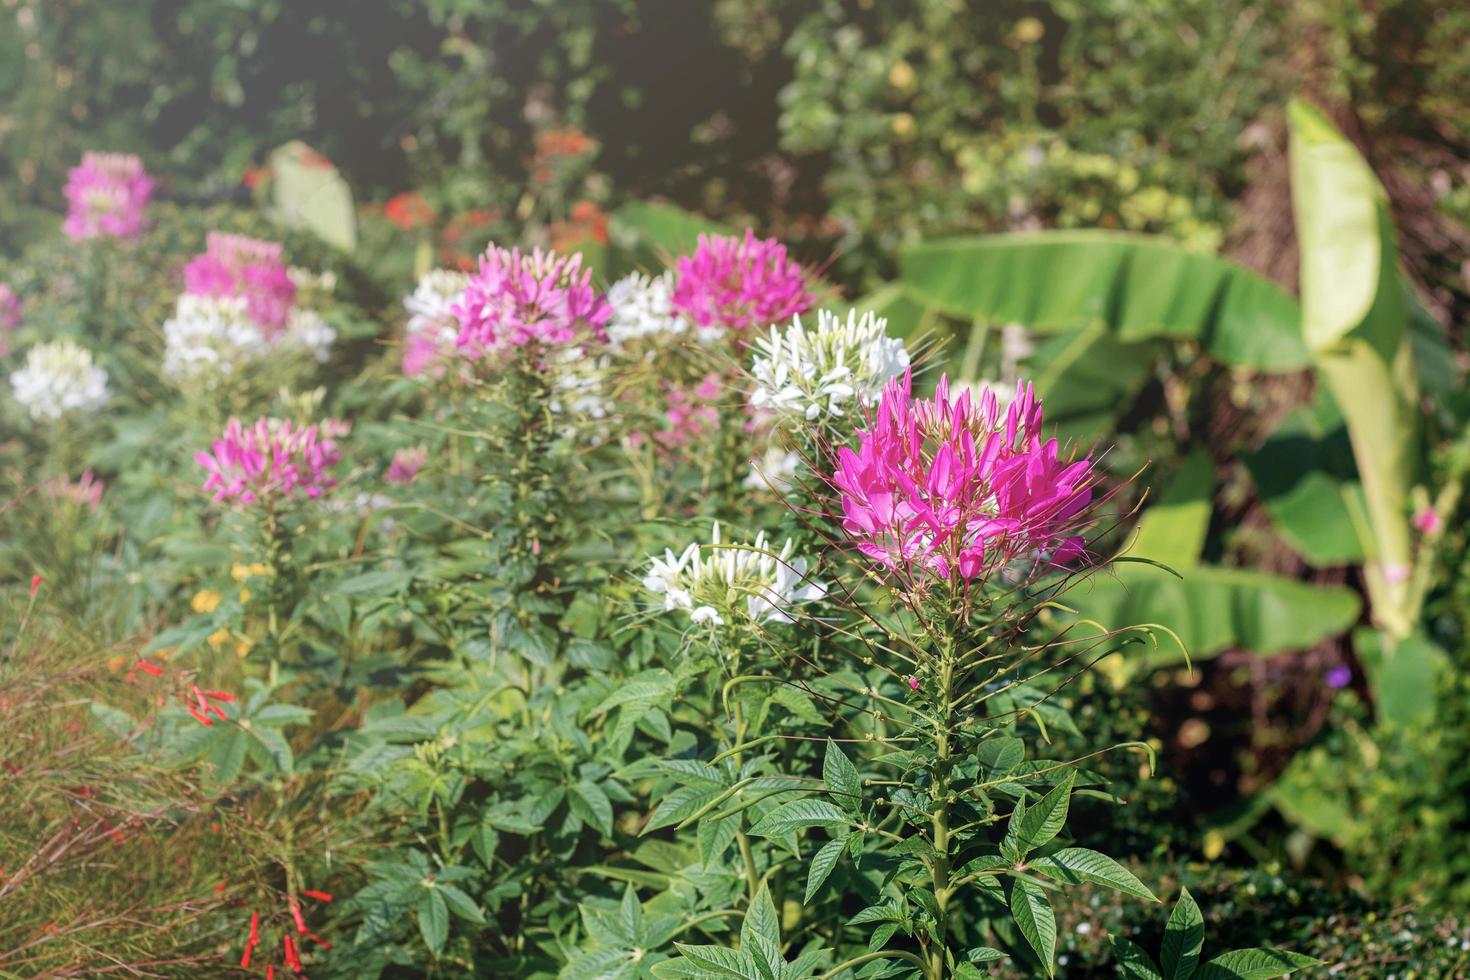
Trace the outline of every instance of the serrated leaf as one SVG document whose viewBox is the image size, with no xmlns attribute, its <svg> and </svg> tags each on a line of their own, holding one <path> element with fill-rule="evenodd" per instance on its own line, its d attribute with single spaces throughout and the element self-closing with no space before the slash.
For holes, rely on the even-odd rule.
<svg viewBox="0 0 1470 980">
<path fill-rule="evenodd" d="M 741 980 L 764 980 L 763 976 L 752 956 L 743 950 L 734 950 L 712 945 L 703 945 L 697 946 L 675 943 L 676 947 L 685 958 L 717 977 L 735 977 Z"/>
<path fill-rule="evenodd" d="M 646 834 L 658 829 L 680 823 L 720 795 L 720 790 L 712 787 L 707 789 L 693 786 L 679 788 L 666 796 L 654 811 L 641 833 Z"/>
<path fill-rule="evenodd" d="M 1045 895 L 1038 885 L 1023 879 L 1018 879 L 1013 882 L 1010 904 L 1013 919 L 1029 945 L 1036 953 L 1048 977 L 1054 976 L 1054 962 L 1056 939 L 1056 926 L 1054 913 Z"/>
<path fill-rule="evenodd" d="M 1270 980 L 1287 976 L 1295 970 L 1320 965 L 1320 961 L 1311 957 L 1286 951 L 1266 948 L 1245 948 L 1231 951 L 1209 960 L 1194 976 L 1195 980 Z"/>
<path fill-rule="evenodd" d="M 1198 962 L 1204 939 L 1204 920 L 1196 902 L 1185 887 L 1170 915 L 1163 940 L 1161 954 L 1161 972 L 1165 980 L 1189 980 Z"/>
<path fill-rule="evenodd" d="M 981 775 L 986 781 L 1008 773 L 1024 760 L 1024 743 L 1018 738 L 1010 736 L 991 737 L 982 744 L 976 752 L 976 758 L 981 768 Z"/>
<path fill-rule="evenodd" d="M 435 890 L 441 894 L 450 911 L 460 918 L 478 924 L 482 924 L 486 921 L 482 911 L 475 901 L 467 894 L 454 886 L 445 884 L 437 884 Z"/>
<path fill-rule="evenodd" d="M 776 808 L 759 820 L 749 831 L 750 835 L 762 837 L 780 837 L 797 830 L 818 826 L 849 826 L 849 816 L 829 802 L 807 798 L 791 801 Z"/>
<path fill-rule="evenodd" d="M 824 844 L 813 858 L 809 870 L 803 904 L 809 905 L 835 867 L 847 843 L 846 837 L 838 837 Z"/>
<path fill-rule="evenodd" d="M 971 949 L 965 952 L 966 961 L 975 964 L 982 964 L 1008 958 L 1008 954 L 994 948 L 981 946 Z"/>
<path fill-rule="evenodd" d="M 611 803 L 600 785 L 584 779 L 572 787 L 568 798 L 569 808 L 582 819 L 597 829 L 605 836 L 611 836 L 613 812 Z"/>
<path fill-rule="evenodd" d="M 1009 822 L 1006 836 L 1014 841 L 1023 855 L 1055 838 L 1065 824 L 1075 777 L 1075 770 L 1069 770 L 1062 780 L 1042 798 Z"/>
<path fill-rule="evenodd" d="M 1030 869 L 1054 880 L 1072 884 L 1088 882 L 1104 885 L 1124 893 L 1157 902 L 1158 898 L 1130 872 L 1111 858 L 1098 852 L 1083 848 L 1072 847 L 1062 849 L 1053 854 L 1029 861 Z"/>
<path fill-rule="evenodd" d="M 856 813 L 860 806 L 862 798 L 861 780 L 855 767 L 835 742 L 828 739 L 823 767 L 823 780 L 827 789 L 841 807 L 851 813 Z"/>
<path fill-rule="evenodd" d="M 780 925 L 774 905 L 766 886 L 763 882 L 761 886 L 746 912 L 741 931 L 742 947 L 748 947 L 759 939 L 779 949 L 780 943 Z"/>
<path fill-rule="evenodd" d="M 1114 952 L 1115 962 L 1122 977 L 1126 980 L 1162 980 L 1162 976 L 1152 959 L 1141 947 L 1126 938 L 1111 935 L 1107 938 Z"/>
<path fill-rule="evenodd" d="M 448 908 L 445 900 L 435 887 L 424 890 L 417 907 L 417 914 L 421 934 L 429 950 L 436 956 L 441 952 L 448 935 Z"/>
</svg>

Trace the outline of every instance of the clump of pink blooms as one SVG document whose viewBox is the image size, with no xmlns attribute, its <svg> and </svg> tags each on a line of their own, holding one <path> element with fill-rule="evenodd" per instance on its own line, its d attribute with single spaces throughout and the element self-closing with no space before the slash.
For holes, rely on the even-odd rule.
<svg viewBox="0 0 1470 980">
<path fill-rule="evenodd" d="M 8 284 L 0 283 L 0 358 L 9 353 L 9 335 L 19 327 L 22 319 L 22 306 L 20 300 Z"/>
<path fill-rule="evenodd" d="M 341 422 L 329 422 L 318 425 L 296 426 L 289 421 L 263 418 L 248 426 L 232 417 L 222 437 L 212 443 L 210 451 L 196 454 L 196 461 L 207 473 L 203 489 L 213 493 L 213 500 L 247 503 L 281 500 L 299 494 L 315 499 L 336 485 L 328 470 L 341 459 L 336 438 L 348 429 Z"/>
<path fill-rule="evenodd" d="M 677 450 L 688 446 L 720 428 L 720 417 L 717 405 L 722 390 L 723 378 L 718 372 L 709 372 L 698 384 L 691 387 L 668 384 L 666 388 L 665 429 L 654 434 L 654 439 L 664 450 Z"/>
<path fill-rule="evenodd" d="M 41 489 L 49 499 L 67 501 L 94 512 L 99 508 L 105 485 L 102 481 L 96 479 L 92 470 L 85 470 L 76 482 L 62 475 L 43 484 Z"/>
<path fill-rule="evenodd" d="M 70 207 L 62 229 L 73 240 L 101 237 L 132 238 L 144 229 L 144 212 L 151 198 L 154 182 L 146 173 L 139 156 L 127 154 L 86 152 L 79 166 L 71 168 L 64 191 Z"/>
<path fill-rule="evenodd" d="M 296 296 L 296 288 L 283 261 L 281 245 L 234 234 L 211 232 L 207 237 L 206 251 L 189 262 L 184 269 L 186 293 L 202 296 L 244 298 L 248 317 L 257 324 L 267 339 L 274 340 L 284 331 Z"/>
<path fill-rule="evenodd" d="M 421 446 L 408 449 L 399 449 L 394 455 L 384 476 L 385 482 L 403 485 L 411 484 L 419 471 L 426 462 L 428 454 L 426 449 Z"/>
<path fill-rule="evenodd" d="M 1444 521 L 1439 512 L 1430 507 L 1423 507 L 1414 514 L 1412 521 L 1414 527 L 1423 534 L 1429 536 L 1436 536 L 1443 530 Z"/>
<path fill-rule="evenodd" d="M 774 239 L 759 239 L 748 229 L 743 238 L 701 235 L 694 255 L 678 259 L 672 309 L 704 330 L 739 332 L 762 329 L 807 310 L 813 302 L 804 271 L 788 254 L 784 245 Z"/>
<path fill-rule="evenodd" d="M 968 391 L 951 401 L 947 380 L 942 377 L 932 399 L 914 399 L 910 372 L 889 382 L 868 428 L 859 432 L 859 449 L 841 448 L 832 482 L 841 495 L 843 525 L 861 553 L 916 583 L 927 574 L 943 579 L 980 580 L 1011 561 L 1026 560 L 1041 566 L 1069 564 L 1083 555 L 1083 539 L 1074 533 L 1091 498 L 1095 475 L 1091 458 L 1063 459 L 1057 440 L 1042 438 L 1042 406 L 1030 384 L 1018 384 L 1015 399 L 1003 411 L 993 392 L 985 389 L 976 402 Z"/>
<path fill-rule="evenodd" d="M 478 272 L 471 274 L 462 298 L 452 309 L 461 327 L 455 344 L 464 355 L 473 359 L 511 347 L 565 345 L 590 339 L 606 342 L 605 326 L 614 312 L 604 295 L 593 287 L 591 270 L 582 267 L 580 255 L 566 257 L 538 249 L 528 254 L 491 245 L 480 259 Z"/>
</svg>

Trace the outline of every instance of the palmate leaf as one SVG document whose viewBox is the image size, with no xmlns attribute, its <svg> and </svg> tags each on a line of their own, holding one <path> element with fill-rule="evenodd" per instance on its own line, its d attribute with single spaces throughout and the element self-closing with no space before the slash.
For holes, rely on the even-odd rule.
<svg viewBox="0 0 1470 980">
<path fill-rule="evenodd" d="M 1090 882 L 1103 885 L 1127 894 L 1157 902 L 1157 897 L 1130 872 L 1111 858 L 1098 852 L 1084 848 L 1071 847 L 1062 849 L 1053 854 L 1031 860 L 1029 864 L 1030 870 L 1054 880 L 1069 883 Z"/>
<path fill-rule="evenodd" d="M 1210 960 L 1194 974 L 1194 980 L 1272 980 L 1286 976 L 1299 969 L 1319 965 L 1320 961 L 1311 957 L 1286 951 L 1264 948 L 1248 948 L 1230 951 Z"/>
<path fill-rule="evenodd" d="M 1024 879 L 1017 879 L 1013 882 L 1010 900 L 1011 915 L 1022 935 L 1037 955 L 1048 977 L 1053 976 L 1056 939 L 1056 926 L 1054 914 L 1049 902 L 1040 887 Z"/>
<path fill-rule="evenodd" d="M 1291 371 L 1307 366 L 1309 358 L 1299 332 L 1300 311 L 1294 299 L 1278 286 L 1227 260 L 1193 254 L 1162 238 L 1095 231 L 1058 231 L 957 238 L 917 244 L 904 250 L 901 257 L 902 281 L 907 291 L 921 303 L 962 318 L 1024 325 L 1040 331 L 1059 331 L 1099 325 L 1119 341 L 1134 342 L 1158 338 L 1194 341 L 1223 363 L 1272 371 Z"/>
</svg>

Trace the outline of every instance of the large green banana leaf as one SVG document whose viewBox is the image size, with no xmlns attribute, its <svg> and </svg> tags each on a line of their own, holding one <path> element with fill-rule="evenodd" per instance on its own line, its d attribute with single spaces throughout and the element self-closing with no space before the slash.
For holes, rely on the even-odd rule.
<svg viewBox="0 0 1470 980">
<path fill-rule="evenodd" d="M 658 270 L 672 258 L 688 254 L 694 250 L 701 234 L 734 234 L 731 229 L 702 216 L 670 204 L 634 201 L 620 207 L 612 213 L 609 232 L 613 253 L 610 259 L 610 275 L 617 275 L 636 270 Z"/>
<path fill-rule="evenodd" d="M 1099 325 L 1121 342 L 1134 342 L 1159 338 L 1192 341 L 1224 363 L 1270 371 L 1298 370 L 1311 360 L 1301 338 L 1299 306 L 1286 290 L 1224 259 L 1189 253 L 1170 241 L 1147 236 L 1096 231 L 1059 231 L 956 238 L 918 244 L 905 249 L 901 257 L 902 283 L 920 303 L 967 320 L 1022 324 L 1038 331 L 1059 331 Z"/>
</svg>

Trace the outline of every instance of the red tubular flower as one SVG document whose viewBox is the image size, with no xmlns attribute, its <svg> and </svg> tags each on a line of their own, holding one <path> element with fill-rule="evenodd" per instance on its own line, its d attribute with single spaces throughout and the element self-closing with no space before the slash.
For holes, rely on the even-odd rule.
<svg viewBox="0 0 1470 980">
<path fill-rule="evenodd" d="M 286 964 L 293 972 L 300 973 L 302 970 L 302 963 L 300 959 L 297 944 L 293 937 L 287 936 L 283 938 L 283 947 Z"/>
<path fill-rule="evenodd" d="M 192 717 L 202 725 L 209 727 L 213 724 L 212 714 L 222 720 L 227 720 L 228 716 L 224 710 L 210 701 L 214 700 L 230 703 L 236 700 L 235 696 L 226 692 L 211 690 L 202 690 L 196 685 L 191 685 L 192 702 L 189 696 L 181 693 L 180 697 L 185 703 L 186 708 Z"/>
<path fill-rule="evenodd" d="M 244 952 L 240 964 L 241 968 L 247 968 L 250 964 L 254 948 L 259 944 L 259 912 L 252 912 L 248 936 Z"/>
<path fill-rule="evenodd" d="M 145 660 L 140 659 L 134 667 L 156 677 L 162 676 L 162 668 Z"/>
<path fill-rule="evenodd" d="M 30 587 L 30 597 L 34 599 L 42 583 L 42 575 L 36 574 L 32 576 Z"/>
<path fill-rule="evenodd" d="M 289 911 L 293 918 L 297 928 L 298 934 L 306 934 L 308 930 L 301 912 L 299 904 L 295 898 L 289 898 L 288 903 Z"/>
<path fill-rule="evenodd" d="M 300 894 L 326 903 L 331 903 L 334 897 L 329 893 L 315 890 L 303 890 Z"/>
</svg>

